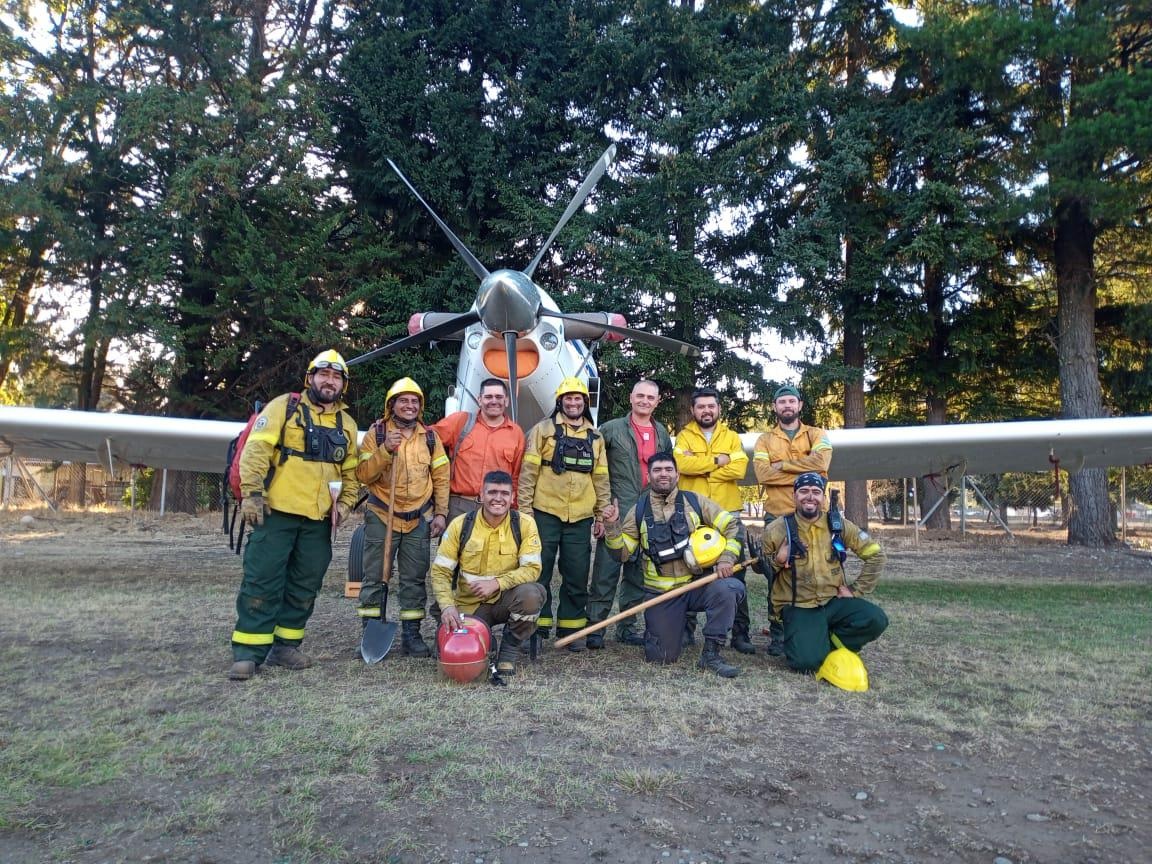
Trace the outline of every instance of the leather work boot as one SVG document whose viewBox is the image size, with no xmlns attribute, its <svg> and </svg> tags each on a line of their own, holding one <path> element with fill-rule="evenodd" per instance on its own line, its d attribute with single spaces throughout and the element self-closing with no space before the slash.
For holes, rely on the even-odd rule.
<svg viewBox="0 0 1152 864">
<path fill-rule="evenodd" d="M 756 648 L 750 639 L 749 632 L 746 627 L 734 626 L 732 632 L 730 643 L 732 648 L 738 652 L 743 654 L 752 655 L 756 654 Z"/>
<path fill-rule="evenodd" d="M 698 663 L 699 668 L 713 672 L 721 677 L 728 678 L 735 678 L 740 672 L 740 668 L 727 663 L 720 653 L 721 641 L 707 638 Z"/>
<path fill-rule="evenodd" d="M 420 630 L 420 621 L 403 621 L 402 626 L 402 654 L 418 658 L 427 658 L 431 656 L 431 651 L 422 638 Z"/>
<path fill-rule="evenodd" d="M 515 674 L 515 664 L 520 655 L 522 642 L 510 633 L 503 633 L 497 656 L 496 669 L 498 676 L 511 676 Z"/>
<path fill-rule="evenodd" d="M 645 643 L 643 636 L 638 634 L 633 630 L 628 630 L 617 634 L 616 641 L 621 644 L 636 647 L 643 647 Z"/>
<path fill-rule="evenodd" d="M 605 647 L 604 631 L 597 631 L 586 636 L 586 647 L 590 650 L 599 650 Z"/>
<path fill-rule="evenodd" d="M 269 651 L 264 664 L 271 666 L 277 666 L 295 671 L 306 669 L 313 665 L 312 658 L 300 651 L 297 647 L 277 644 Z"/>
<path fill-rule="evenodd" d="M 235 681 L 246 681 L 252 678 L 256 675 L 257 665 L 254 661 L 247 660 L 245 661 L 237 661 L 233 663 L 228 673 L 228 679 Z"/>
</svg>

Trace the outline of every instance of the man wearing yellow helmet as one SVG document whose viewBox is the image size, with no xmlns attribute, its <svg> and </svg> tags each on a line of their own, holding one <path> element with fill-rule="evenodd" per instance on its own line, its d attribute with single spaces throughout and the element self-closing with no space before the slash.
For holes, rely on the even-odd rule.
<svg viewBox="0 0 1152 864">
<path fill-rule="evenodd" d="M 783 622 L 782 644 L 789 667 L 797 671 L 816 672 L 832 649 L 841 645 L 854 652 L 882 635 L 889 621 L 881 608 L 863 598 L 873 592 L 886 560 L 878 541 L 849 521 L 838 516 L 835 526 L 824 511 L 826 479 L 818 472 L 806 472 L 796 477 L 793 488 L 795 514 L 778 518 L 764 529 L 762 558 L 772 564 L 771 600 L 774 612 Z M 862 560 L 863 566 L 856 580 L 850 581 L 842 564 L 849 550 Z"/>
<path fill-rule="evenodd" d="M 233 680 L 249 680 L 261 664 L 297 670 L 311 666 L 313 661 L 299 650 L 314 602 L 331 559 L 331 482 L 342 482 L 335 518 L 343 523 L 358 497 L 356 425 L 341 399 L 348 386 L 347 366 L 339 353 L 327 349 L 308 365 L 303 394 L 284 394 L 270 401 L 255 421 L 240 457 L 241 517 L 253 529 L 244 553 L 244 574 L 237 601 L 237 622 L 232 635 L 233 664 L 228 675 Z"/>
<path fill-rule="evenodd" d="M 564 378 L 556 391 L 556 404 L 553 413 L 529 430 L 518 490 L 519 509 L 535 519 L 542 542 L 542 569 L 540 580 L 548 594 L 538 622 L 537 634 L 546 639 L 553 622 L 551 584 L 557 557 L 562 581 L 555 623 L 560 637 L 586 627 L 589 574 L 591 558 L 591 536 L 603 536 L 602 512 L 609 502 L 609 475 L 603 441 L 593 425 L 587 385 L 577 377 Z M 584 644 L 577 642 L 568 647 L 572 651 L 583 650 Z"/>
<path fill-rule="evenodd" d="M 365 517 L 363 576 L 358 612 L 363 622 L 386 615 L 387 590 L 383 576 L 397 561 L 403 653 L 416 657 L 429 657 L 431 653 L 419 630 L 426 613 L 427 596 L 426 579 L 429 568 L 431 538 L 439 537 L 445 530 L 449 503 L 449 461 L 443 446 L 433 430 L 421 422 L 425 396 L 416 381 L 406 377 L 395 382 L 386 395 L 384 415 L 367 430 L 361 442 L 361 457 L 355 476 L 370 489 Z M 393 539 L 388 562 L 383 560 L 387 526 L 386 520 L 391 520 Z"/>
<path fill-rule="evenodd" d="M 649 488 L 634 505 L 622 514 L 615 500 L 605 511 L 605 545 L 620 561 L 642 555 L 646 600 L 690 582 L 703 571 L 697 566 L 710 558 L 719 580 L 650 608 L 645 613 L 645 657 L 648 662 L 665 664 L 677 662 L 683 647 L 682 636 L 687 615 L 705 611 L 704 646 L 698 666 L 727 679 L 738 676 L 740 669 L 725 662 L 719 650 L 733 622 L 737 604 L 746 592 L 744 584 L 733 576 L 740 551 L 739 522 L 727 509 L 703 495 L 681 490 L 676 458 L 670 453 L 661 451 L 648 460 Z"/>
</svg>

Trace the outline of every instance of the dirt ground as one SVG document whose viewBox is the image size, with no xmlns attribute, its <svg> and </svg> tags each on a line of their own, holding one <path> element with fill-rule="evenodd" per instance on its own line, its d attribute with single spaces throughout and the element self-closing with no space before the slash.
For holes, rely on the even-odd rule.
<svg viewBox="0 0 1152 864">
<path fill-rule="evenodd" d="M 230 752 L 213 753 L 204 725 L 229 728 L 266 698 L 293 725 L 292 688 L 333 688 L 325 697 L 352 703 L 364 679 L 342 587 L 348 537 L 342 538 L 310 629 L 318 667 L 305 673 L 271 672 L 244 686 L 224 682 L 231 601 L 240 567 L 220 538 L 218 516 L 129 517 L 123 513 L 44 515 L 28 526 L 17 513 L 0 514 L 0 585 L 42 581 L 63 605 L 83 603 L 84 584 L 146 592 L 178 579 L 208 621 L 155 660 L 167 628 L 144 619 L 136 632 L 102 633 L 98 600 L 83 629 L 29 621 L 21 608 L 0 609 L 0 651 L 16 678 L 0 701 L 0 755 L 43 725 L 36 670 L 80 660 L 113 670 L 84 683 L 98 699 L 123 682 L 129 712 L 198 713 L 198 750 L 181 771 L 141 769 L 140 774 L 74 785 L 44 783 L 0 821 L 0 862 L 143 862 L 448 861 L 472 864 L 531 861 L 712 862 L 1144 862 L 1152 845 L 1152 746 L 1147 713 L 1152 696 L 1123 710 L 1144 720 L 1111 721 L 1107 705 L 1084 716 L 1049 717 L 1042 696 L 1034 721 L 1002 720 L 995 705 L 984 722 L 974 714 L 950 725 L 912 706 L 927 683 L 885 687 L 918 648 L 896 624 L 866 655 L 876 686 L 868 695 L 845 694 L 786 672 L 777 659 L 739 658 L 747 673 L 734 683 L 706 679 L 683 660 L 675 670 L 646 670 L 634 651 L 609 641 L 608 651 L 547 659 L 503 689 L 475 686 L 469 694 L 438 682 L 437 701 L 421 702 L 417 691 L 432 679 L 408 671 L 417 661 L 389 656 L 377 671 L 415 712 L 443 710 L 445 726 L 467 739 L 486 736 L 485 711 L 500 719 L 498 761 L 493 771 L 464 773 L 455 791 L 438 764 L 389 753 L 344 782 L 313 777 L 306 809 L 325 842 L 293 848 L 300 812 L 274 802 L 298 782 L 299 762 L 257 764 L 234 796 L 236 779 L 213 770 Z M 966 539 L 877 528 L 890 557 L 888 579 L 1147 586 L 1152 583 L 1152 556 L 1128 549 L 1083 550 L 1024 535 L 1013 544 L 992 533 Z M 222 802 L 191 822 L 180 801 L 209 794 Z M 597 695 L 624 706 L 607 729 L 593 704 Z M 548 740 L 567 734 L 556 718 L 572 716 L 571 743 L 549 756 Z M 669 718 L 668 690 L 684 688 L 684 716 Z M 499 786 L 522 781 L 541 795 L 504 794 Z M 161 700 L 139 697 L 151 687 L 164 688 Z M 467 711 L 471 720 L 455 723 L 452 710 Z M 531 765 L 530 781 L 515 765 Z M 173 695 L 173 677 L 185 684 Z"/>
</svg>

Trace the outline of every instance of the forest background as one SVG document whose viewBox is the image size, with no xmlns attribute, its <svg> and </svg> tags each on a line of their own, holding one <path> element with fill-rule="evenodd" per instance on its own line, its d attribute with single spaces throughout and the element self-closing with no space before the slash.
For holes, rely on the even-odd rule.
<svg viewBox="0 0 1152 864">
<path fill-rule="evenodd" d="M 523 267 L 539 247 L 585 171 L 611 141 L 619 160 L 535 274 L 565 311 L 623 311 L 633 325 L 699 344 L 705 357 L 694 365 L 640 345 L 598 349 L 607 418 L 626 409 L 626 382 L 645 374 L 674 394 L 661 408 L 667 421 L 683 423 L 694 384 L 719 384 L 734 428 L 762 428 L 770 414 L 762 359 L 781 338 L 803 346 L 796 368 L 812 418 L 826 425 L 908 424 L 1147 413 L 1152 407 L 1152 244 L 1147 233 L 1152 187 L 1152 20 L 1147 4 L 1092 0 L 1016 2 L 669 2 L 665 0 L 365 0 L 361 2 L 203 0 L 29 3 L 0 0 L 0 402 L 237 420 L 253 402 L 298 386 L 306 359 L 330 344 L 350 356 L 401 335 L 414 310 L 466 310 L 476 282 L 383 160 L 391 157 L 488 267 Z M 361 424 L 374 417 L 389 381 L 418 367 L 434 406 L 453 377 L 455 350 L 449 345 L 357 368 L 352 401 Z M 1114 539 L 1104 470 L 1073 474 L 1069 541 L 1094 545 Z M 865 497 L 848 484 L 849 515 L 860 519 Z"/>
</svg>

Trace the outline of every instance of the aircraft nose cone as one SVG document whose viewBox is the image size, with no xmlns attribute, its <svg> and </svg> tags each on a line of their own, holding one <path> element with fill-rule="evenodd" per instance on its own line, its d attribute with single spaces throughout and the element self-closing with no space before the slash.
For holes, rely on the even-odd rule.
<svg viewBox="0 0 1152 864">
<path fill-rule="evenodd" d="M 499 270 L 490 274 L 481 283 L 477 301 L 477 307 L 483 324 L 489 331 L 504 332 L 512 331 L 522 334 L 532 329 L 536 324 L 540 302 L 539 291 L 531 279 L 521 272 L 510 270 Z"/>
</svg>

